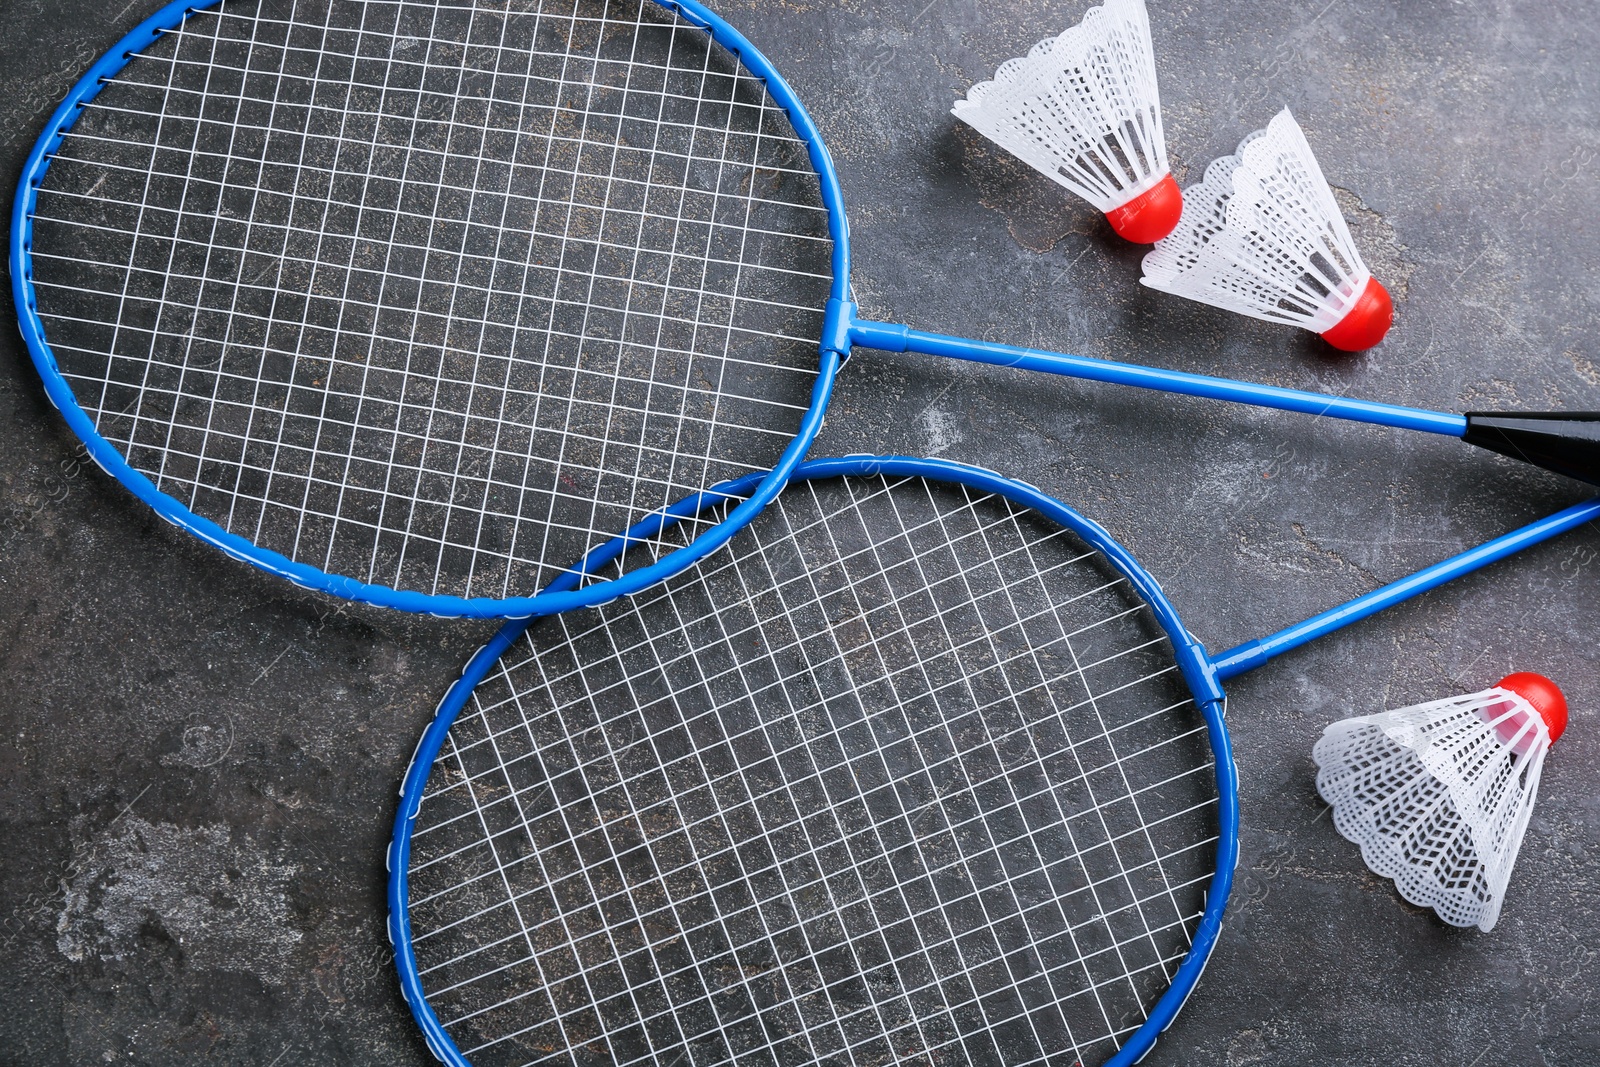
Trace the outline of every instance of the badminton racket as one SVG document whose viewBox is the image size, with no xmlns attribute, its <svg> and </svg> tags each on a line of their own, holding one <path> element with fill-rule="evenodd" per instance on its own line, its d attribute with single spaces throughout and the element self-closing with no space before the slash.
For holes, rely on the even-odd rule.
<svg viewBox="0 0 1600 1067">
<path fill-rule="evenodd" d="M 818 431 L 839 365 L 855 346 L 945 355 L 1465 437 L 1591 478 L 1599 468 L 1588 422 L 1478 426 L 1465 417 L 968 341 L 858 319 L 850 297 L 848 232 L 836 174 L 814 124 L 773 66 L 730 26 L 693 0 L 278 0 L 177 3 L 164 6 L 91 67 L 52 116 L 27 161 L 15 203 L 10 266 L 21 328 L 50 398 L 99 464 L 165 517 L 232 555 L 314 589 L 406 609 L 453 615 L 529 615 L 603 601 L 674 573 L 722 543 L 775 495 Z M 640 556 L 636 570 L 570 587 L 553 579 L 599 541 L 686 496 L 760 468 L 773 473 L 749 498 L 670 551 Z M 1528 441 L 1554 432 L 1554 459 L 1538 459 Z"/>
<path fill-rule="evenodd" d="M 1600 515 L 1600 498 L 1571 508 L 1267 637 L 1212 656 L 1190 635 L 1154 579 L 1100 527 L 1030 486 L 975 468 L 938 460 L 856 457 L 802 463 L 787 490 L 721 552 L 655 588 L 601 607 L 508 625 L 468 665 L 421 740 L 405 779 L 390 852 L 390 930 L 406 996 L 434 1052 L 448 1064 L 603 1063 L 1134 1063 L 1178 1012 L 1216 942 L 1237 856 L 1237 796 L 1221 683 L 1303 643 Z M 566 574 L 611 569 L 700 509 L 727 510 L 761 483 L 754 475 L 612 543 Z"/>
</svg>

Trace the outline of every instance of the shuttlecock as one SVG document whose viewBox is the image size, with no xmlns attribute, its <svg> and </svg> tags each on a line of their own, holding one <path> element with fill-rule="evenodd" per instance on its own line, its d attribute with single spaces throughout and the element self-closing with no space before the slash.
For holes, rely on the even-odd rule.
<svg viewBox="0 0 1600 1067">
<path fill-rule="evenodd" d="M 1234 155 L 1215 160 L 1207 167 L 1203 180 L 1183 193 L 1187 207 L 1175 230 L 1143 258 L 1143 282 L 1146 286 L 1267 321 L 1288 323 L 1317 333 L 1334 348 L 1357 352 L 1378 344 L 1393 322 L 1393 304 L 1385 287 L 1367 271 L 1337 204 L 1299 125 L 1286 108 L 1263 129 L 1246 136 Z"/>
<path fill-rule="evenodd" d="M 1448 923 L 1490 930 L 1496 922 L 1515 858 L 1531 815 L 1545 753 L 1566 727 L 1568 705 L 1556 685 L 1538 674 L 1516 672 L 1484 692 L 1348 719 L 1328 727 L 1313 749 L 1319 793 L 1332 807 L 1335 826 L 1343 836 L 1360 846 L 1364 861 L 1375 872 L 1394 881 L 1400 894 L 1416 905 L 1431 907 Z"/>
<path fill-rule="evenodd" d="M 1081 23 L 1033 47 L 1027 56 L 1004 62 L 993 80 L 979 83 L 954 105 L 953 114 L 1043 174 L 1102 210 L 1119 236 L 1137 243 L 1153 243 L 1173 231 L 1182 212 L 1183 197 L 1169 170 L 1162 129 L 1150 23 L 1142 0 L 1109 0 L 1103 6 L 1090 9 Z"/>
</svg>

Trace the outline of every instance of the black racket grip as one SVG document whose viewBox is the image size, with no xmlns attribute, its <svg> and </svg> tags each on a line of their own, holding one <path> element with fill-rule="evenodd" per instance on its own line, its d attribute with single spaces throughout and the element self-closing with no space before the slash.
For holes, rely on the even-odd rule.
<svg viewBox="0 0 1600 1067">
<path fill-rule="evenodd" d="M 1465 414 L 1467 429 L 1463 439 L 1468 443 L 1596 485 L 1600 485 L 1600 412 L 1558 412 L 1536 413 L 1470 412 Z"/>
</svg>

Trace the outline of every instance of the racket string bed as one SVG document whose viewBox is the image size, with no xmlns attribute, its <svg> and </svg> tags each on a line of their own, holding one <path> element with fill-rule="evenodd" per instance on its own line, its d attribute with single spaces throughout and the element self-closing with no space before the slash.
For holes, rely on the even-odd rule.
<svg viewBox="0 0 1600 1067">
<path fill-rule="evenodd" d="M 646 595 L 540 621 L 479 687 L 439 752 L 412 835 L 408 908 L 421 982 L 444 1028 L 472 1064 L 550 1062 L 1098 1062 L 1136 1028 L 1187 952 L 1212 868 L 1217 803 L 1203 724 L 1173 666 L 1170 649 L 1130 586 L 1076 539 L 998 498 L 912 480 L 858 478 L 793 486 L 723 553 Z"/>
<path fill-rule="evenodd" d="M 442 4 L 377 0 L 272 0 L 196 10 L 141 52 L 86 105 L 52 158 L 33 211 L 33 283 L 52 349 L 80 407 L 137 471 L 192 512 L 288 560 L 376 584 L 458 597 L 503 597 L 543 586 L 592 545 L 705 485 L 774 464 L 810 406 L 832 246 L 817 177 L 787 116 L 761 82 L 689 22 L 651 4 L 577 2 Z"/>
</svg>

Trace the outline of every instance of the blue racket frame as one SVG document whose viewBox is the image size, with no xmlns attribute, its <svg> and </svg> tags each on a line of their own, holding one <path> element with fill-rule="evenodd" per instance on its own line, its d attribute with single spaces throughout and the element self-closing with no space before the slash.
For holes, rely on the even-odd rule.
<svg viewBox="0 0 1600 1067">
<path fill-rule="evenodd" d="M 743 35 L 696 0 L 652 0 L 707 33 L 763 82 L 774 100 L 784 108 L 817 173 L 833 242 L 831 294 L 826 306 L 816 380 L 807 412 L 777 464 L 759 479 L 744 502 L 682 549 L 616 578 L 586 586 L 558 581 L 532 597 L 466 598 L 403 590 L 328 573 L 257 546 L 196 514 L 131 467 L 115 447 L 99 435 L 60 372 L 39 320 L 33 282 L 31 214 L 50 159 L 88 101 L 137 53 L 196 12 L 215 6 L 219 0 L 174 0 L 142 23 L 90 68 L 55 111 L 26 162 L 14 205 L 10 258 L 13 291 L 22 333 L 49 397 L 97 463 L 163 517 L 236 558 L 308 588 L 404 610 L 452 616 L 527 618 L 594 604 L 641 589 L 682 570 L 722 545 L 778 494 L 818 434 L 839 369 L 855 347 L 916 352 L 1154 390 L 1457 437 L 1468 435 L 1466 416 L 953 337 L 860 318 L 849 294 L 849 233 L 836 169 L 813 121 L 781 74 Z"/>
<path fill-rule="evenodd" d="M 1216 943 L 1238 860 L 1238 810 L 1237 773 L 1225 720 L 1225 696 L 1221 683 L 1323 634 L 1329 633 L 1521 550 L 1600 518 L 1600 497 L 1566 509 L 1259 640 L 1248 642 L 1212 657 L 1188 630 L 1157 581 L 1101 526 L 1033 486 L 978 467 L 946 460 L 903 457 L 850 456 L 806 461 L 791 474 L 794 481 L 843 476 L 919 477 L 992 493 L 1047 516 L 1100 552 L 1139 592 L 1170 639 L 1178 666 L 1204 718 L 1214 759 L 1220 825 L 1215 868 L 1207 890 L 1206 904 L 1189 949 L 1163 996 L 1106 1067 L 1122 1067 L 1139 1061 L 1176 1017 L 1195 986 Z M 411 835 L 431 769 L 453 724 L 477 686 L 533 620 L 516 620 L 509 623 L 474 655 L 441 701 L 433 720 L 420 739 L 402 783 L 393 836 L 387 852 L 389 929 L 403 994 L 434 1055 L 452 1067 L 470 1067 L 426 1001 L 412 941 L 407 905 Z M 766 483 L 759 472 L 691 496 L 596 550 L 554 584 L 569 587 L 585 573 L 607 566 L 636 538 L 651 537 L 683 519 L 745 497 Z"/>
<path fill-rule="evenodd" d="M 532 617 L 599 603 L 640 590 L 681 571 L 723 544 L 776 496 L 819 432 L 843 354 L 825 341 L 809 405 L 796 433 L 773 468 L 763 474 L 745 501 L 687 546 L 610 581 L 580 588 L 573 583 L 553 583 L 535 597 L 467 598 L 404 590 L 328 573 L 259 546 L 197 514 L 131 466 L 116 447 L 100 435 L 72 392 L 46 339 L 33 283 L 32 216 L 49 161 L 89 101 L 139 52 L 182 24 L 191 14 L 217 6 L 222 0 L 175 0 L 148 17 L 91 66 L 51 116 L 26 161 L 13 206 L 10 260 L 13 296 L 23 337 L 49 398 L 97 464 L 168 521 L 234 557 L 299 585 L 345 598 L 414 612 L 463 617 Z M 819 180 L 833 244 L 830 308 L 847 300 L 849 280 L 849 236 L 837 174 L 819 132 L 789 85 L 759 51 L 737 31 L 694 0 L 652 0 L 708 33 L 764 83 L 804 143 Z"/>
</svg>

